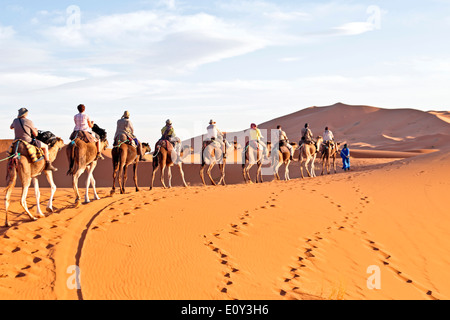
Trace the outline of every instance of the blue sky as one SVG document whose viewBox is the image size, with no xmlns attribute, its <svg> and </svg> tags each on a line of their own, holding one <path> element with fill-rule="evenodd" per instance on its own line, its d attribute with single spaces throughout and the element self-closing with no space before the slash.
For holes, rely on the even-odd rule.
<svg viewBox="0 0 450 320">
<path fill-rule="evenodd" d="M 336 102 L 371 105 L 386 108 L 412 108 L 424 110 L 450 110 L 450 45 L 448 38 L 450 27 L 450 0 L 408 1 L 251 1 L 112 0 L 104 1 L 0 1 L 0 108 L 0 138 L 11 138 L 10 124 L 20 107 L 28 107 L 31 118 L 39 129 L 50 130 L 67 140 L 73 127 L 73 118 L 78 104 L 84 103 L 91 118 L 114 135 L 116 120 L 128 109 L 131 113 L 137 135 L 144 141 L 154 143 L 166 119 L 172 119 L 179 136 L 183 139 L 202 133 L 212 117 L 223 131 L 245 130 L 251 122 L 260 123 L 307 107 L 329 105 Z"/>
</svg>

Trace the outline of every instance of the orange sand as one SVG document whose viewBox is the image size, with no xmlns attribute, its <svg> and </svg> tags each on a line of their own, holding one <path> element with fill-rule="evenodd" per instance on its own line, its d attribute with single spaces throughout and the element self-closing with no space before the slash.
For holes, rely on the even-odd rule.
<svg viewBox="0 0 450 320">
<path fill-rule="evenodd" d="M 402 132 L 381 133 L 369 140 L 361 139 L 355 143 L 371 144 L 375 148 L 370 152 L 358 151 L 363 155 L 352 159 L 352 171 L 306 179 L 267 182 L 263 184 L 243 185 L 239 165 L 227 166 L 227 178 L 238 183 L 222 187 L 199 187 L 198 166 L 184 166 L 191 187 L 148 191 L 149 174 L 143 170 L 142 183 L 146 190 L 136 194 L 131 187 L 125 195 L 109 196 L 109 188 L 99 189 L 100 200 L 75 208 L 72 190 L 59 188 L 54 201 L 57 212 L 35 222 L 29 222 L 18 202 L 20 188 L 14 190 L 10 217 L 14 227 L 0 229 L 0 299 L 261 299 L 448 299 L 450 295 L 450 277 L 447 273 L 450 257 L 450 228 L 446 198 L 450 183 L 450 148 L 444 144 L 446 134 L 450 136 L 450 124 L 423 112 L 423 121 L 439 121 L 439 127 L 414 137 L 405 125 Z M 381 290 L 367 289 L 367 267 L 376 265 L 380 268 Z M 77 264 L 81 269 L 80 290 L 68 288 L 67 284 L 73 277 L 67 268 Z M 348 117 L 385 111 L 377 108 L 343 106 L 350 109 Z M 96 171 L 96 180 L 110 183 L 110 168 L 104 167 Z M 383 148 L 386 138 L 382 135 L 404 139 L 404 148 L 392 149 L 400 141 L 391 141 Z M 322 116 L 327 109 L 307 109 L 311 121 Z M 431 152 L 430 136 L 434 136 L 439 151 Z M 43 188 L 41 200 L 44 207 L 50 193 Z M 345 136 L 350 142 L 364 133 L 356 132 Z M 407 121 L 402 110 L 392 110 L 399 115 L 398 121 Z M 299 168 L 297 163 L 290 171 L 298 177 Z M 30 189 L 29 204 L 33 204 L 34 196 Z M 417 111 L 405 110 L 415 116 Z"/>
</svg>

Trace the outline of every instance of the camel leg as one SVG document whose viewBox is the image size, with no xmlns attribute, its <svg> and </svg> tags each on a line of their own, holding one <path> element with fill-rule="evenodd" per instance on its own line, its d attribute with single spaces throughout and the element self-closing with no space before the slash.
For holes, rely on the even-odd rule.
<svg viewBox="0 0 450 320">
<path fill-rule="evenodd" d="M 9 188 L 6 193 L 5 200 L 5 227 L 11 227 L 11 225 L 8 221 L 8 212 L 10 204 L 11 195 L 13 190 L 12 189 L 14 188 Z"/>
<path fill-rule="evenodd" d="M 119 163 L 114 163 L 113 174 L 113 184 L 112 189 L 110 193 L 111 197 L 115 192 L 115 188 L 117 175 L 118 175 L 119 167 Z M 120 186 L 120 181 L 119 183 L 119 188 Z"/>
<path fill-rule="evenodd" d="M 285 180 L 288 181 L 290 180 L 289 171 L 289 169 L 290 161 L 286 163 L 285 168 Z"/>
<path fill-rule="evenodd" d="M 158 166 L 154 167 L 152 171 L 151 182 L 150 190 L 152 190 L 154 186 L 155 174 L 158 169 Z"/>
<path fill-rule="evenodd" d="M 207 171 L 207 174 L 212 184 L 215 186 L 217 185 L 213 179 L 211 173 L 212 170 L 215 164 L 213 163 L 211 164 L 210 165 Z"/>
<path fill-rule="evenodd" d="M 125 191 L 127 179 L 127 167 L 125 164 L 122 169 L 123 173 L 123 177 L 121 187 L 121 194 L 125 194 Z"/>
<path fill-rule="evenodd" d="M 310 175 L 311 177 L 315 177 L 315 170 L 314 163 L 315 159 L 313 158 L 311 158 L 309 163 L 310 165 Z"/>
<path fill-rule="evenodd" d="M 205 164 L 203 164 L 200 169 L 200 175 L 203 185 L 206 186 L 206 183 L 204 178 L 204 174 Z"/>
<path fill-rule="evenodd" d="M 276 165 L 275 163 L 274 172 L 274 177 L 276 180 L 280 180 L 279 171 L 280 166 L 281 168 L 281 164 L 279 161 Z"/>
<path fill-rule="evenodd" d="M 140 190 L 138 186 L 138 178 L 137 173 L 138 161 L 136 161 L 133 165 L 133 176 L 135 187 L 136 192 L 139 192 Z"/>
<path fill-rule="evenodd" d="M 89 194 L 89 188 L 91 184 L 93 189 L 94 195 L 94 200 L 98 200 L 100 199 L 96 191 L 96 184 L 95 180 L 93 176 L 93 172 L 96 166 L 96 163 L 94 163 L 87 168 L 88 169 L 87 173 L 88 175 L 86 183 L 85 202 L 86 203 L 90 203 Z"/>
<path fill-rule="evenodd" d="M 305 178 L 304 173 L 304 166 L 306 169 L 306 160 L 303 160 L 303 158 L 300 162 L 300 167 L 301 175 L 302 179 Z"/>
<path fill-rule="evenodd" d="M 76 206 L 78 207 L 80 204 L 81 197 L 79 192 L 78 183 L 79 178 L 85 170 L 79 170 L 73 175 L 72 180 L 72 184 L 76 198 L 75 203 Z"/>
<path fill-rule="evenodd" d="M 94 196 L 94 200 L 100 200 L 100 198 L 97 193 L 96 188 L 96 183 L 95 179 L 93 175 L 94 170 L 97 164 L 98 163 L 94 163 L 96 164 L 91 167 L 90 177 L 91 187 L 92 185 Z"/>
<path fill-rule="evenodd" d="M 33 182 L 35 192 L 36 204 L 36 211 L 37 215 L 41 217 L 41 218 L 45 218 L 45 216 L 42 212 L 40 206 L 40 196 L 39 183 L 37 178 L 33 178 L 32 180 Z"/>
<path fill-rule="evenodd" d="M 162 163 L 160 167 L 161 169 L 161 178 L 160 176 L 161 183 L 164 189 L 168 189 L 167 188 L 165 184 L 164 177 L 165 179 L 165 169 L 166 167 L 164 163 Z"/>
<path fill-rule="evenodd" d="M 245 167 L 245 171 L 247 178 L 247 180 L 249 184 L 253 184 L 253 181 L 251 180 L 250 171 L 250 169 L 254 166 L 250 163 L 249 162 L 246 168 Z"/>
<path fill-rule="evenodd" d="M 26 200 L 30 184 L 31 184 L 31 178 L 30 178 L 23 181 L 22 180 L 23 185 L 22 190 L 21 205 L 31 220 L 36 221 L 37 219 L 29 212 Z"/>
<path fill-rule="evenodd" d="M 172 173 L 171 166 L 169 166 L 168 169 L 168 179 L 169 189 L 172 188 Z"/>
<path fill-rule="evenodd" d="M 223 164 L 219 164 L 219 168 L 221 173 L 221 178 L 218 184 L 218 185 L 223 184 L 224 186 L 226 185 L 225 180 L 225 163 L 221 163 Z"/>
<path fill-rule="evenodd" d="M 311 164 L 311 173 L 312 177 L 316 177 L 315 170 L 315 157 L 316 159 L 315 155 L 312 159 Z"/>
<path fill-rule="evenodd" d="M 47 212 L 52 213 L 54 212 L 53 207 L 53 199 L 57 189 L 56 184 L 55 184 L 53 179 L 53 175 L 51 171 L 44 171 L 46 176 L 47 180 L 51 187 L 51 193 L 50 197 L 46 210 Z"/>
<path fill-rule="evenodd" d="M 124 194 L 123 187 L 123 181 L 124 171 L 122 163 L 120 162 L 119 166 L 118 177 L 118 184 L 119 186 L 120 194 Z"/>
<path fill-rule="evenodd" d="M 181 162 L 178 164 L 180 172 L 184 187 L 188 187 L 187 182 L 186 184 L 184 172 L 182 168 L 182 164 Z"/>
<path fill-rule="evenodd" d="M 262 162 L 260 162 L 258 163 L 257 172 L 257 184 L 258 182 L 259 180 L 259 183 L 263 183 L 262 170 Z"/>
<path fill-rule="evenodd" d="M 310 159 L 306 159 L 305 163 L 305 167 L 304 165 L 306 171 L 308 175 L 308 177 L 311 177 L 311 174 L 309 169 L 308 168 L 309 162 L 310 164 Z"/>
<path fill-rule="evenodd" d="M 321 174 L 323 177 L 324 174 L 326 162 L 326 160 L 324 157 L 322 160 L 322 170 Z"/>
<path fill-rule="evenodd" d="M 85 198 L 85 202 L 83 203 L 90 203 L 89 194 L 89 189 L 91 182 L 91 175 L 90 177 L 91 171 L 90 167 L 91 166 L 87 167 L 87 176 L 86 183 Z"/>
</svg>

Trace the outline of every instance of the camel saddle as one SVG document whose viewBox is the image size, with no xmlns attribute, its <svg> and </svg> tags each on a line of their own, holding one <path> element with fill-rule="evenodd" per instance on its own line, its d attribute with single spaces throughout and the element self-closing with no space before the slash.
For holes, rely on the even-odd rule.
<svg viewBox="0 0 450 320">
<path fill-rule="evenodd" d="M 326 149 L 330 149 L 332 150 L 336 147 L 335 143 L 334 143 L 331 141 L 327 141 L 327 142 L 322 144 Z"/>
<path fill-rule="evenodd" d="M 15 154 L 18 146 L 17 144 L 19 143 L 23 143 L 27 149 L 28 155 L 32 162 L 34 163 L 39 161 L 43 159 L 44 153 L 42 149 L 22 140 L 19 139 L 14 141 L 10 147 L 8 152 L 11 156 Z"/>
<path fill-rule="evenodd" d="M 203 158 L 204 151 L 210 144 L 215 143 L 216 145 L 216 147 L 220 148 L 222 150 L 223 154 L 223 158 L 226 159 L 227 152 L 226 147 L 222 149 L 222 145 L 215 140 L 206 140 L 202 142 L 202 160 Z M 226 143 L 224 139 L 224 144 Z"/>
<path fill-rule="evenodd" d="M 245 150 L 249 151 L 248 150 L 249 146 L 250 146 L 256 150 L 258 151 L 262 149 L 260 146 L 259 142 L 254 140 L 247 142 L 246 145 Z"/>
<path fill-rule="evenodd" d="M 72 141 L 79 139 L 85 142 L 86 143 L 96 143 L 98 138 L 100 138 L 94 133 L 93 133 L 85 131 L 74 131 L 71 135 L 69 139 Z"/>
<path fill-rule="evenodd" d="M 174 146 L 169 140 L 164 139 L 161 139 L 156 143 L 155 148 L 155 154 L 158 153 L 160 148 L 162 147 L 165 148 L 170 154 L 173 150 Z"/>
<path fill-rule="evenodd" d="M 136 148 L 137 148 L 137 145 L 133 137 L 130 137 L 125 134 L 120 134 L 122 135 L 117 136 L 114 141 L 114 146 L 118 147 L 119 146 L 122 144 L 127 144 Z"/>
</svg>

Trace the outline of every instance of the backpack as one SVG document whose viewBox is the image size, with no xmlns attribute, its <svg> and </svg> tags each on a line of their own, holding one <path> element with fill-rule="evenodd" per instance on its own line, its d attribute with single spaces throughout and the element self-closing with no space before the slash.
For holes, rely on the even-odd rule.
<svg viewBox="0 0 450 320">
<path fill-rule="evenodd" d="M 101 128 L 96 124 L 94 124 L 93 128 L 92 126 L 92 131 L 96 133 L 100 138 L 100 140 L 105 141 L 107 137 L 107 131 Z"/>
<path fill-rule="evenodd" d="M 50 147 L 56 142 L 57 138 L 52 132 L 48 131 L 38 131 L 38 135 L 37 135 L 36 139 L 50 146 Z"/>
</svg>

